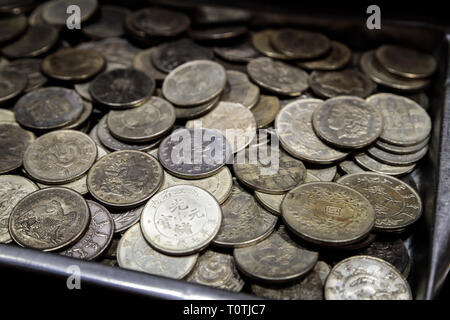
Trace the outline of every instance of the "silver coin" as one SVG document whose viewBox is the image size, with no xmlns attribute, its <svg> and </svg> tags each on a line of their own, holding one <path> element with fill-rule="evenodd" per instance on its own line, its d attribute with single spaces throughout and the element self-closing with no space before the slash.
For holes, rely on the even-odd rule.
<svg viewBox="0 0 450 320">
<path fill-rule="evenodd" d="M 128 229 L 132 226 L 139 222 L 143 210 L 145 205 L 141 205 L 141 206 L 123 211 L 119 211 L 115 210 L 110 212 L 113 218 L 114 222 L 114 232 L 117 233 L 123 232 L 123 231 Z"/>
<path fill-rule="evenodd" d="M 395 154 L 381 149 L 375 146 L 371 146 L 373 147 L 368 148 L 366 152 L 372 156 L 375 159 L 381 162 L 391 165 L 410 165 L 416 163 L 426 155 L 428 151 L 428 146 L 424 147 L 418 151 L 412 153 L 406 154 Z"/>
<path fill-rule="evenodd" d="M 379 162 L 370 156 L 365 153 L 360 153 L 353 156 L 355 160 L 358 165 L 367 170 L 378 173 L 383 174 L 394 176 L 400 176 L 412 172 L 416 165 L 416 164 L 407 165 L 403 166 L 394 166 Z"/>
<path fill-rule="evenodd" d="M 57 185 L 60 187 L 64 187 L 75 191 L 81 194 L 82 195 L 87 195 L 89 191 L 87 185 L 87 176 L 85 173 L 81 178 L 77 178 L 77 179 L 71 182 L 63 184 Z M 48 185 L 40 183 L 37 183 L 40 189 L 54 187 L 54 185 Z"/>
<path fill-rule="evenodd" d="M 357 173 L 364 172 L 366 171 L 355 163 L 354 161 L 350 160 L 345 160 L 341 162 L 340 161 L 339 166 L 343 172 L 344 171 L 347 174 Z"/>
<path fill-rule="evenodd" d="M 227 84 L 221 96 L 221 100 L 230 102 L 239 103 L 250 109 L 255 106 L 258 101 L 260 96 L 260 92 L 259 87 L 250 82 L 246 74 L 238 71 L 227 70 Z"/>
<path fill-rule="evenodd" d="M 317 178 L 321 181 L 329 181 L 327 182 L 333 181 L 335 177 L 337 172 L 337 168 L 336 165 L 314 165 L 306 163 L 305 165 L 307 169 L 307 174 L 309 174 Z"/>
<path fill-rule="evenodd" d="M 221 97 L 220 95 L 215 98 L 207 102 L 194 107 L 185 108 L 183 107 L 175 107 L 175 110 L 176 118 L 182 120 L 188 120 L 197 118 L 202 116 L 206 114 L 216 107 L 218 104 Z"/>
<path fill-rule="evenodd" d="M 409 146 L 398 146 L 389 144 L 378 139 L 375 143 L 376 146 L 381 149 L 388 152 L 396 154 L 408 154 L 416 152 L 422 149 L 429 144 L 430 136 L 423 141 L 417 144 Z"/>
<path fill-rule="evenodd" d="M 92 103 L 91 103 L 87 101 L 83 101 L 83 109 L 82 113 L 78 119 L 74 122 L 73 123 L 62 128 L 63 129 L 67 130 L 68 129 L 79 129 L 81 130 L 86 123 L 89 123 L 89 118 L 93 112 L 93 108 Z"/>
</svg>

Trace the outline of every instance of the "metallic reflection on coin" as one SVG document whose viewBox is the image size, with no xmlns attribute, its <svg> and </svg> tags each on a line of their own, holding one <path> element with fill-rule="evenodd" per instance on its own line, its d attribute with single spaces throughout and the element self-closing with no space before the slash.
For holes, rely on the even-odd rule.
<svg viewBox="0 0 450 320">
<path fill-rule="evenodd" d="M 230 102 L 239 103 L 250 109 L 253 108 L 258 101 L 260 96 L 260 92 L 259 87 L 253 84 L 248 78 L 247 74 L 237 71 L 227 70 L 227 84 L 221 96 L 221 100 Z"/>
<path fill-rule="evenodd" d="M 188 120 L 197 118 L 202 116 L 206 114 L 217 106 L 221 97 L 220 95 L 207 102 L 194 107 L 185 108 L 183 107 L 175 107 L 175 110 L 176 118 L 182 120 Z"/>
<path fill-rule="evenodd" d="M 365 153 L 354 154 L 354 159 L 358 165 L 367 170 L 377 173 L 393 176 L 399 176 L 404 175 L 413 171 L 416 165 L 416 164 L 407 165 L 403 166 L 394 166 L 379 162 L 367 154 Z"/>
<path fill-rule="evenodd" d="M 390 153 L 402 155 L 403 154 L 409 154 L 417 152 L 422 149 L 429 144 L 430 137 L 429 137 L 417 144 L 409 146 L 400 146 L 392 145 L 388 143 L 378 140 L 374 143 L 378 148 Z"/>
<path fill-rule="evenodd" d="M 35 139 L 35 135 L 31 132 L 23 129 L 16 122 L 0 122 L 0 174 L 6 173 L 16 169 L 22 165 L 25 152 L 28 147 Z"/>
<path fill-rule="evenodd" d="M 313 270 L 319 274 L 320 279 L 322 283 L 322 285 L 325 285 L 326 279 L 327 279 L 329 274 L 331 271 L 331 267 L 326 262 L 322 261 L 318 261 L 314 267 Z"/>
<path fill-rule="evenodd" d="M 144 205 L 135 208 L 129 209 L 125 211 L 119 211 L 115 210 L 110 212 L 112 217 L 113 217 L 114 223 L 114 232 L 117 233 L 122 232 L 127 229 L 139 222 L 142 212 L 144 208 Z"/>
<path fill-rule="evenodd" d="M 339 163 L 339 168 L 347 174 L 350 174 L 364 172 L 366 171 L 355 163 L 354 161 L 350 160 L 345 160 Z"/>
<path fill-rule="evenodd" d="M 377 146 L 373 146 L 367 149 L 367 153 L 377 160 L 384 163 L 391 165 L 410 165 L 416 163 L 426 155 L 428 151 L 428 145 L 419 150 L 412 153 L 406 154 L 394 154 L 376 147 Z"/>
<path fill-rule="evenodd" d="M 310 174 L 317 178 L 321 181 L 325 181 L 329 182 L 333 181 L 336 175 L 337 171 L 337 167 L 334 165 L 314 165 L 306 163 L 305 164 L 305 165 L 307 169 L 307 174 Z"/>
</svg>

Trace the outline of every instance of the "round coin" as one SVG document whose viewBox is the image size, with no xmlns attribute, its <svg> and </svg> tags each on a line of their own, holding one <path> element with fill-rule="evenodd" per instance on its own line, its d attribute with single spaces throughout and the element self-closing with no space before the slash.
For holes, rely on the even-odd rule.
<svg viewBox="0 0 450 320">
<path fill-rule="evenodd" d="M 252 38 L 252 43 L 256 50 L 269 57 L 281 60 L 287 60 L 291 59 L 291 58 L 283 54 L 273 47 L 270 40 L 272 36 L 276 31 L 268 29 L 255 33 Z"/>
<path fill-rule="evenodd" d="M 306 163 L 305 165 L 307 169 L 307 174 L 310 174 L 317 178 L 321 181 L 326 181 L 328 182 L 333 181 L 337 173 L 337 167 L 334 165 L 314 165 Z"/>
<path fill-rule="evenodd" d="M 42 17 L 45 23 L 58 27 L 66 26 L 67 20 L 67 11 L 70 5 L 74 5 L 78 7 L 80 23 L 82 23 L 89 19 L 95 12 L 97 10 L 98 4 L 97 0 L 53 0 L 46 5 L 42 12 Z"/>
<path fill-rule="evenodd" d="M 430 138 L 429 136 L 428 138 L 417 144 L 409 146 L 398 146 L 389 144 L 378 139 L 375 143 L 375 144 L 378 148 L 388 152 L 390 153 L 402 155 L 405 154 L 409 154 L 417 152 L 421 150 L 428 145 Z"/>
<path fill-rule="evenodd" d="M 16 122 L 0 122 L 0 175 L 14 170 L 18 168 L 22 165 L 26 149 L 35 140 L 35 135 L 31 132 L 23 129 Z"/>
<path fill-rule="evenodd" d="M 342 43 L 334 41 L 330 41 L 331 48 L 328 54 L 324 57 L 316 60 L 306 61 L 302 61 L 297 63 L 300 67 L 311 70 L 315 70 L 330 71 L 340 69 L 346 66 L 350 62 L 352 55 L 351 51 L 348 46 Z"/>
<path fill-rule="evenodd" d="M 114 222 L 114 232 L 117 233 L 123 232 L 123 231 L 128 229 L 132 226 L 139 222 L 143 210 L 145 205 L 141 205 L 141 206 L 123 211 L 112 211 L 110 212 Z"/>
<path fill-rule="evenodd" d="M 135 11 L 131 14 L 131 20 L 134 27 L 145 32 L 148 37 L 174 37 L 186 31 L 190 25 L 190 20 L 188 16 L 183 13 L 168 10 L 161 8 L 153 7 L 151 8 L 146 8 Z"/>
<path fill-rule="evenodd" d="M 257 58 L 261 56 L 259 52 L 252 46 L 250 42 L 246 41 L 240 44 L 231 46 L 217 47 L 214 48 L 214 53 L 221 58 L 231 62 L 244 63 L 248 63 L 253 59 Z"/>
<path fill-rule="evenodd" d="M 85 173 L 81 178 L 77 178 L 77 179 L 71 182 L 58 185 L 58 187 L 64 187 L 75 191 L 82 195 L 84 195 L 88 194 L 87 180 L 87 176 Z M 52 187 L 56 186 L 54 185 L 50 185 L 39 183 L 37 183 L 40 189 Z"/>
<path fill-rule="evenodd" d="M 260 92 L 259 87 L 250 82 L 246 74 L 238 71 L 227 70 L 227 84 L 221 96 L 221 100 L 235 103 L 239 103 L 250 109 L 253 108 L 258 101 L 260 96 Z"/>
<path fill-rule="evenodd" d="M 257 103 L 251 110 L 254 116 L 256 121 L 256 125 L 258 129 L 268 127 L 274 120 L 280 110 L 280 103 L 279 99 L 275 96 L 261 95 Z"/>
<path fill-rule="evenodd" d="M 403 166 L 392 166 L 378 161 L 373 158 L 365 153 L 361 153 L 359 154 L 355 154 L 354 157 L 355 160 L 358 165 L 367 170 L 382 174 L 393 176 L 400 176 L 411 172 L 415 168 L 416 164 L 407 165 Z"/>
<path fill-rule="evenodd" d="M 158 48 L 154 47 L 144 50 L 143 50 L 136 55 L 133 61 L 133 67 L 138 70 L 140 70 L 144 72 L 156 81 L 161 82 L 166 78 L 166 74 L 160 71 L 153 65 L 152 60 L 152 56 L 155 51 Z"/>
<path fill-rule="evenodd" d="M 82 31 L 85 35 L 93 39 L 99 39 L 115 37 L 119 37 L 124 34 L 124 30 L 123 23 L 119 23 L 124 21 L 126 16 L 130 11 L 122 7 L 115 6 L 111 5 L 102 5 L 100 8 L 100 14 L 98 18 L 94 21 L 88 24 L 83 26 Z"/>
<path fill-rule="evenodd" d="M 15 15 L 11 16 L 3 17 L 0 20 L 0 43 L 6 42 L 16 38 L 26 30 L 27 26 L 27 18 L 23 15 Z"/>
<path fill-rule="evenodd" d="M 365 151 L 378 161 L 391 165 L 408 165 L 416 163 L 426 155 L 428 151 L 428 146 L 424 147 L 418 151 L 412 153 L 406 154 L 396 154 L 388 152 L 376 147 L 377 146 L 373 146 L 369 148 Z"/>
<path fill-rule="evenodd" d="M 339 167 L 344 173 L 349 174 L 356 173 L 365 172 L 365 170 L 356 164 L 354 161 L 350 160 L 345 160 L 339 163 Z"/>
<path fill-rule="evenodd" d="M 63 127 L 62 129 L 79 129 L 83 127 L 86 123 L 89 123 L 89 118 L 93 112 L 93 108 L 92 103 L 83 100 L 83 111 L 79 118 L 74 122 L 71 124 Z"/>
<path fill-rule="evenodd" d="M 175 110 L 176 118 L 182 120 L 188 120 L 197 118 L 202 116 L 206 114 L 217 106 L 221 97 L 220 95 L 207 102 L 194 107 L 184 108 L 175 107 Z"/>
<path fill-rule="evenodd" d="M 376 241 L 372 243 L 365 249 L 358 253 L 360 255 L 366 255 L 376 257 L 382 259 L 396 267 L 399 272 L 403 273 L 406 269 L 410 260 L 407 248 L 401 239 L 398 239 L 394 241 Z"/>
<path fill-rule="evenodd" d="M 0 105 L 18 96 L 23 92 L 27 85 L 28 79 L 26 75 L 12 70 L 0 70 Z"/>
<path fill-rule="evenodd" d="M 47 82 L 47 78 L 42 74 L 40 69 L 41 65 L 41 60 L 32 58 L 30 59 L 19 59 L 12 61 L 4 67 L 4 70 L 12 70 L 26 75 L 28 79 L 27 85 L 24 91 L 29 92 L 39 88 L 43 86 Z"/>
</svg>

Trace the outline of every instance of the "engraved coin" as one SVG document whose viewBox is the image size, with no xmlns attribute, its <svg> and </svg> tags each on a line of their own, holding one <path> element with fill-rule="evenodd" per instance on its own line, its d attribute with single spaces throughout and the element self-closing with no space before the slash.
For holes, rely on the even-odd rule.
<svg viewBox="0 0 450 320">
<path fill-rule="evenodd" d="M 291 239 L 282 225 L 279 230 L 273 233 L 266 239 L 254 245 L 241 248 L 236 248 L 233 253 L 237 267 L 241 271 L 246 275 L 257 280 L 268 282 L 285 282 L 292 281 L 301 277 L 313 268 L 318 258 L 318 253 L 305 249 Z"/>
<path fill-rule="evenodd" d="M 154 8 L 146 8 L 135 11 L 131 14 L 131 20 L 134 27 L 145 32 L 147 36 L 154 37 L 174 37 L 186 31 L 190 25 L 190 20 L 188 16 L 180 12 L 171 11 L 166 9 L 153 7 Z"/>
<path fill-rule="evenodd" d="M 308 88 L 308 74 L 300 68 L 286 64 L 286 63 L 266 57 L 261 57 L 250 61 L 247 66 L 247 71 L 251 79 L 261 87 L 277 94 L 291 96 L 298 96 Z"/>
<path fill-rule="evenodd" d="M 40 69 L 41 63 L 41 59 L 30 58 L 32 59 L 19 59 L 12 61 L 4 67 L 4 70 L 11 70 L 19 72 L 26 75 L 28 79 L 27 85 L 24 91 L 27 92 L 37 89 L 43 86 L 47 82 L 47 78 L 42 74 Z"/>
<path fill-rule="evenodd" d="M 227 247 L 239 247 L 251 245 L 264 239 L 270 235 L 276 226 L 277 217 L 262 208 L 255 200 L 253 196 L 240 187 L 238 183 L 234 181 L 231 194 L 227 200 L 221 205 L 222 209 L 223 217 L 222 225 L 218 234 L 212 242 L 216 245 Z"/>
<path fill-rule="evenodd" d="M 409 285 L 402 275 L 397 271 L 395 267 L 381 259 L 362 255 L 358 255 L 343 260 L 334 266 L 327 279 L 324 290 L 325 300 L 412 300 L 411 291 Z"/>
<path fill-rule="evenodd" d="M 358 253 L 358 255 L 366 255 L 376 257 L 382 259 L 396 267 L 399 272 L 402 273 L 405 271 L 409 262 L 409 256 L 408 251 L 405 245 L 401 239 L 398 239 L 394 241 L 376 241 L 371 244 L 365 249 Z"/>
<path fill-rule="evenodd" d="M 329 164 L 345 158 L 348 153 L 333 148 L 327 145 L 319 139 L 314 131 L 312 124 L 312 119 L 314 111 L 318 109 L 324 102 L 318 99 L 300 99 L 287 104 L 278 114 L 275 121 L 275 128 L 281 144 L 284 149 L 293 156 L 308 162 L 320 164 Z"/>
<path fill-rule="evenodd" d="M 137 106 L 150 98 L 155 88 L 155 81 L 142 71 L 129 68 L 124 69 L 117 69 L 106 72 L 99 75 L 91 82 L 89 89 L 91 95 L 94 100 L 104 105 L 106 105 L 112 108 L 127 108 Z"/>
<path fill-rule="evenodd" d="M 124 30 L 123 23 L 119 23 L 124 21 L 126 16 L 130 11 L 126 8 L 110 5 L 102 5 L 100 8 L 99 18 L 82 27 L 82 32 L 87 36 L 93 39 L 99 39 L 115 37 L 119 37 L 124 34 Z"/>
<path fill-rule="evenodd" d="M 131 207 L 137 206 L 150 198 L 159 188 L 161 184 L 163 176 L 163 171 L 158 161 L 153 157 L 143 152 L 132 150 L 124 150 L 110 153 L 103 157 L 94 164 L 88 173 L 88 189 L 93 197 L 105 205 L 118 208 Z"/>
<path fill-rule="evenodd" d="M 246 41 L 240 44 L 231 46 L 217 47 L 214 48 L 214 53 L 223 59 L 231 62 L 246 63 L 250 62 L 253 59 L 260 57 L 261 55 L 251 44 L 251 43 Z"/>
<path fill-rule="evenodd" d="M 141 106 L 132 109 L 116 111 L 111 111 L 107 116 L 107 125 L 111 134 L 121 140 L 133 142 L 143 142 L 153 140 L 163 135 L 169 130 L 170 130 L 175 122 L 175 111 L 172 105 L 165 100 L 157 97 L 152 97 Z"/>
<path fill-rule="evenodd" d="M 26 94 L 19 99 L 15 105 L 14 110 L 17 122 L 26 127 L 33 129 L 49 130 L 63 127 L 76 121 L 80 116 L 83 110 L 83 105 L 82 98 L 73 90 L 60 87 L 46 87 L 35 90 Z"/>
<path fill-rule="evenodd" d="M 367 149 L 367 153 L 377 160 L 384 163 L 391 165 L 408 165 L 416 163 L 426 155 L 428 151 L 428 146 L 424 147 L 418 151 L 412 153 L 406 154 L 396 154 L 388 152 L 376 147 L 377 146 L 373 146 Z"/>
<path fill-rule="evenodd" d="M 23 92 L 27 85 L 28 79 L 26 75 L 12 70 L 0 70 L 0 104 L 4 103 L 18 96 Z"/>
<path fill-rule="evenodd" d="M 407 78 L 425 78 L 433 74 L 436 69 L 437 65 L 436 59 L 432 55 L 412 49 L 395 45 L 382 45 L 375 52 L 376 57 L 380 64 L 390 72 Z"/>
<path fill-rule="evenodd" d="M 398 146 L 387 143 L 378 139 L 375 143 L 375 144 L 378 148 L 390 153 L 402 155 L 403 154 L 409 154 L 417 152 L 421 150 L 428 145 L 430 138 L 429 136 L 428 138 L 417 144 L 409 146 Z"/>
<path fill-rule="evenodd" d="M 166 74 L 160 71 L 153 65 L 152 60 L 152 54 L 158 48 L 154 47 L 142 51 L 138 53 L 135 57 L 133 61 L 133 66 L 135 69 L 140 70 L 144 72 L 156 81 L 161 82 L 166 78 Z"/>
<path fill-rule="evenodd" d="M 334 146 L 345 148 L 361 148 L 371 144 L 379 137 L 383 129 L 383 118 L 376 108 L 362 99 L 354 96 L 342 96 L 327 100 L 316 109 L 312 117 L 312 122 L 314 130 L 321 139 Z"/>
<path fill-rule="evenodd" d="M 15 175 L 0 175 L 0 243 L 7 243 L 12 242 L 8 227 L 8 222 L 12 211 L 19 201 L 27 195 L 39 189 L 33 182 L 21 176 Z"/>
<path fill-rule="evenodd" d="M 353 69 L 345 69 L 338 71 L 313 71 L 309 77 L 309 85 L 314 93 L 315 94 L 320 97 L 327 98 L 331 98 L 344 95 L 353 96 L 364 98 L 373 93 L 376 88 L 376 84 L 365 74 Z"/>
<path fill-rule="evenodd" d="M 69 189 L 68 188 L 48 188 L 36 191 L 26 196 L 18 202 L 11 214 L 9 221 L 9 229 L 12 239 L 21 246 L 47 251 L 54 251 L 70 246 L 77 241 L 83 235 L 87 228 L 90 220 L 90 212 L 87 204 L 83 197 L 76 192 Z"/>
<path fill-rule="evenodd" d="M 58 27 L 66 26 L 67 21 L 67 8 L 72 5 L 75 5 L 79 7 L 80 21 L 82 23 L 89 19 L 95 12 L 97 10 L 98 4 L 97 0 L 53 0 L 47 5 L 45 7 L 42 12 L 42 17 L 45 23 Z"/>
<path fill-rule="evenodd" d="M 14 170 L 18 168 L 22 165 L 26 149 L 35 139 L 35 135 L 31 132 L 23 129 L 16 122 L 0 122 L 0 174 L 6 173 Z"/>
<path fill-rule="evenodd" d="M 145 205 L 141 205 L 141 206 L 123 211 L 119 211 L 115 210 L 110 212 L 114 222 L 114 232 L 119 233 L 130 228 L 132 226 L 139 222 L 143 210 Z"/>
<path fill-rule="evenodd" d="M 0 123 L 3 122 L 16 122 L 14 112 L 13 112 L 9 110 L 0 108 Z"/>
<path fill-rule="evenodd" d="M 286 60 L 293 59 L 280 52 L 272 46 L 270 39 L 275 32 L 276 31 L 268 29 L 255 33 L 252 38 L 252 43 L 256 50 L 269 57 L 281 60 Z"/>
<path fill-rule="evenodd" d="M 75 244 L 61 252 L 60 254 L 71 257 L 86 260 L 92 260 L 101 255 L 108 247 L 111 242 L 114 231 L 114 222 L 109 212 L 106 208 L 95 202 L 87 199 L 87 202 L 91 216 L 90 222 L 87 230 L 82 237 Z"/>
<path fill-rule="evenodd" d="M 7 16 L 0 19 L 0 43 L 9 41 L 16 38 L 26 30 L 27 26 L 27 18 L 23 15 L 15 15 L 11 16 Z"/>
<path fill-rule="evenodd" d="M 322 58 L 316 60 L 306 61 L 302 61 L 297 63 L 300 67 L 311 70 L 315 70 L 330 71 L 340 69 L 346 66 L 350 62 L 352 55 L 351 50 L 345 44 L 334 41 L 330 41 L 331 48 L 328 54 Z"/>
<path fill-rule="evenodd" d="M 206 114 L 217 106 L 220 100 L 221 96 L 220 95 L 209 101 L 194 107 L 185 108 L 175 107 L 175 110 L 176 118 L 182 120 L 188 120 L 197 118 L 202 116 Z"/>
<path fill-rule="evenodd" d="M 226 73 L 224 68 L 219 64 L 215 62 L 206 60 L 197 60 L 185 63 L 179 66 L 170 72 L 164 81 L 162 87 L 163 95 L 171 102 L 180 107 L 188 107 L 204 103 L 218 96 L 224 90 L 226 83 Z"/>
<path fill-rule="evenodd" d="M 204 248 L 214 239 L 218 232 L 222 222 L 222 211 L 220 206 L 212 195 L 208 192 L 195 186 L 186 185 L 172 186 L 160 192 L 159 192 L 148 201 L 143 211 L 141 218 L 141 228 L 145 238 L 149 242 L 151 246 L 163 253 L 171 255 L 188 255 L 200 251 Z"/>
<path fill-rule="evenodd" d="M 386 93 L 380 93 L 369 97 L 365 100 L 379 110 L 383 117 L 384 123 L 384 127 L 379 139 L 391 144 L 402 146 L 408 146 L 420 143 L 428 137 L 431 131 L 431 119 L 425 110 L 418 104 L 412 100 L 398 95 Z"/>
<path fill-rule="evenodd" d="M 134 58 L 140 51 L 138 48 L 130 44 L 126 39 L 118 38 L 108 38 L 98 41 L 84 42 L 80 44 L 77 48 L 82 49 L 89 49 L 97 51 L 105 57 L 108 63 L 116 63 L 131 67 Z"/>
<path fill-rule="evenodd" d="M 24 156 L 24 167 L 28 174 L 35 180 L 45 184 L 60 184 L 70 182 L 81 176 L 88 171 L 96 160 L 97 154 L 97 148 L 94 141 L 87 135 L 81 132 L 73 130 L 58 130 L 43 135 L 34 141 L 27 149 Z"/>
<path fill-rule="evenodd" d="M 396 165 L 396 166 L 389 165 L 378 161 L 373 158 L 365 153 L 354 154 L 354 159 L 358 165 L 367 170 L 372 171 L 376 173 L 388 175 L 393 176 L 400 176 L 412 172 L 416 165 L 416 164 L 401 166 Z"/>
<path fill-rule="evenodd" d="M 339 163 L 339 165 L 340 169 L 347 174 L 365 172 L 365 170 L 356 164 L 354 161 L 350 160 L 345 160 Z"/>
<path fill-rule="evenodd" d="M 251 83 L 246 74 L 238 71 L 228 70 L 227 73 L 227 84 L 221 96 L 221 100 L 230 102 L 239 103 L 250 109 L 258 102 L 260 92 L 259 87 Z"/>
<path fill-rule="evenodd" d="M 301 185 L 288 192 L 283 200 L 281 207 L 283 220 L 289 228 L 299 236 L 309 241 L 320 244 L 349 244 L 354 243 L 368 235 L 373 227 L 375 219 L 375 212 L 371 203 L 359 192 L 351 188 L 332 182 L 313 182 Z"/>
<path fill-rule="evenodd" d="M 337 167 L 334 165 L 315 165 L 307 163 L 305 163 L 305 165 L 307 169 L 307 174 L 313 175 L 313 176 L 317 178 L 321 181 L 325 181 L 329 182 L 333 181 L 337 173 Z"/>
<path fill-rule="evenodd" d="M 422 203 L 420 198 L 416 191 L 407 184 L 400 180 L 390 176 L 382 175 L 375 173 L 366 172 L 362 173 L 357 173 L 341 177 L 337 182 L 359 191 L 372 205 L 375 211 L 375 222 L 374 229 L 379 231 L 400 229 L 409 226 L 420 218 L 422 211 Z"/>
<path fill-rule="evenodd" d="M 136 224 L 124 233 L 120 241 L 117 250 L 117 260 L 120 267 L 133 270 L 144 272 L 151 274 L 177 279 L 183 279 L 194 267 L 198 258 L 198 254 L 196 254 L 180 257 L 169 256 L 159 252 L 152 248 L 147 242 L 142 234 L 140 224 Z"/>
<path fill-rule="evenodd" d="M 226 254 L 211 250 L 207 250 L 199 256 L 198 260 L 193 270 L 186 278 L 187 281 L 232 291 L 237 292 L 241 291 L 245 283 L 240 276 L 235 265 L 233 255 Z"/>
<path fill-rule="evenodd" d="M 257 128 L 265 128 L 269 126 L 274 120 L 280 110 L 280 103 L 279 99 L 275 96 L 261 95 L 257 103 L 251 110 L 255 118 L 256 122 Z"/>
</svg>

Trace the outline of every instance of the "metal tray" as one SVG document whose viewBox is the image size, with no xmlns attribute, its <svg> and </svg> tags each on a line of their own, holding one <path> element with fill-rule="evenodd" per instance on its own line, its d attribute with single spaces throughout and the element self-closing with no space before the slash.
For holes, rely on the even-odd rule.
<svg viewBox="0 0 450 320">
<path fill-rule="evenodd" d="M 426 24 L 383 20 L 381 30 L 368 30 L 362 17 L 332 17 L 310 12 L 306 15 L 286 15 L 263 12 L 255 12 L 251 25 L 253 29 L 275 26 L 295 25 L 324 32 L 332 39 L 345 42 L 356 52 L 374 48 L 383 43 L 398 43 L 430 52 L 437 58 L 439 67 L 432 80 L 431 86 L 426 91 L 430 101 L 429 112 L 433 126 L 429 152 L 412 175 L 416 183 L 424 205 L 424 212 L 412 231 L 404 237 L 412 260 L 412 271 L 409 279 L 415 299 L 433 299 L 439 292 L 449 271 L 450 259 L 450 93 L 449 49 L 450 35 L 443 30 Z M 6 266 L 30 272 L 42 273 L 62 277 L 69 277 L 68 267 L 75 264 L 80 267 L 82 281 L 100 286 L 161 299 L 251 299 L 256 297 L 244 294 L 237 294 L 208 287 L 103 265 L 99 263 L 87 262 L 10 245 L 0 245 L 0 266 Z M 272 7 L 266 5 L 264 9 L 275 9 L 275 5 L 272 1 Z M 273 11 L 283 11 L 279 6 Z M 169 1 L 172 5 L 180 1 Z M 246 8 L 254 9 L 259 7 L 255 6 Z"/>
</svg>

